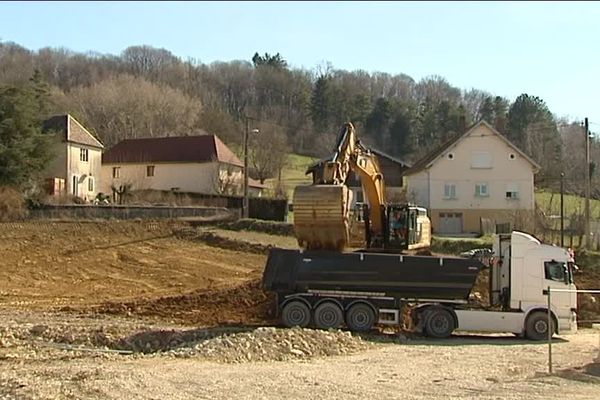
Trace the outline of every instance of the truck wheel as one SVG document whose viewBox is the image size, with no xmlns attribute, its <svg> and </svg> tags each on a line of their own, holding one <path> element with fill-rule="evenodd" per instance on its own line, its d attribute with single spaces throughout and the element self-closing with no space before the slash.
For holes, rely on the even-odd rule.
<svg viewBox="0 0 600 400">
<path fill-rule="evenodd" d="M 304 327 L 308 326 L 310 322 L 310 309 L 304 302 L 295 300 L 291 301 L 284 306 L 282 312 L 282 320 L 283 324 L 287 327 L 291 327 L 295 326 Z"/>
<path fill-rule="evenodd" d="M 435 308 L 426 314 L 428 319 L 425 322 L 425 332 L 429 337 L 440 338 L 446 338 L 450 336 L 456 327 L 453 316 L 448 310 L 441 308 Z"/>
<path fill-rule="evenodd" d="M 315 309 L 314 316 L 314 322 L 317 328 L 323 329 L 338 328 L 342 325 L 343 321 L 343 313 L 340 307 L 335 303 L 328 301 L 323 303 L 322 303 Z"/>
<path fill-rule="evenodd" d="M 529 315 L 526 321 L 525 328 L 525 334 L 528 339 L 538 341 L 543 340 L 548 338 L 548 314 L 545 312 L 534 312 Z M 551 317 L 550 324 L 550 328 L 551 332 L 554 332 L 554 322 Z"/>
<path fill-rule="evenodd" d="M 363 303 L 357 303 L 350 307 L 346 314 L 346 324 L 351 331 L 361 332 L 365 332 L 371 330 L 376 321 L 375 320 L 375 313 L 371 307 L 367 304 Z"/>
</svg>

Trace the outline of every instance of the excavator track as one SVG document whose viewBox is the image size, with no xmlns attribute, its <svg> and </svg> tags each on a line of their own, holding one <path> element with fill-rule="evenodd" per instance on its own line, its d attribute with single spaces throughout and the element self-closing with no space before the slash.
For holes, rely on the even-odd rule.
<svg viewBox="0 0 600 400">
<path fill-rule="evenodd" d="M 324 250 L 343 251 L 349 244 L 349 230 L 348 209 L 351 203 L 351 192 L 346 185 L 333 185 L 327 184 L 323 185 L 299 186 L 295 188 L 293 201 L 294 207 L 294 221 L 295 233 L 300 247 L 309 250 Z"/>
</svg>

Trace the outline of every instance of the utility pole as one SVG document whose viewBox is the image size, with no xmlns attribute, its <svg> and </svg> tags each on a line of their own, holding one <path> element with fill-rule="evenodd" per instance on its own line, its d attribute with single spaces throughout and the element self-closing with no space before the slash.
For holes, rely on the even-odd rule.
<svg viewBox="0 0 600 400">
<path fill-rule="evenodd" d="M 591 247 L 590 228 L 590 204 L 591 188 L 590 165 L 590 152 L 589 129 L 588 118 L 586 117 L 584 121 L 585 141 L 585 178 L 585 225 L 584 223 L 585 230 L 585 248 L 590 249 Z"/>
<path fill-rule="evenodd" d="M 561 248 L 564 248 L 564 172 L 561 172 L 560 183 L 560 238 L 560 244 Z"/>
<path fill-rule="evenodd" d="M 245 115 L 245 120 L 244 143 L 243 150 L 244 154 L 243 193 L 243 203 L 242 218 L 249 218 L 249 198 L 248 189 L 249 185 L 248 166 L 248 147 L 249 133 L 258 134 L 260 129 L 253 129 L 250 132 L 249 125 L 249 120 L 257 121 L 256 119 Z"/>
<path fill-rule="evenodd" d="M 243 176 L 244 180 L 243 185 L 243 209 L 242 218 L 249 218 L 249 210 L 248 187 L 248 147 L 249 125 L 249 119 L 246 115 L 245 125 L 244 144 L 243 153 L 244 151 L 244 172 Z"/>
</svg>

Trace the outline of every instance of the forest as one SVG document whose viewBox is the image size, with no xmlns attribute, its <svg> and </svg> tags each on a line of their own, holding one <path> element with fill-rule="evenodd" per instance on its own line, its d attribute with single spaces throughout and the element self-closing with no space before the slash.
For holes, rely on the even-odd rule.
<svg viewBox="0 0 600 400">
<path fill-rule="evenodd" d="M 241 60 L 208 63 L 177 57 L 168 50 L 144 45 L 130 46 L 117 55 L 75 52 L 62 48 L 45 48 L 35 51 L 11 42 L 0 42 L 0 97 L 14 88 L 32 85 L 35 98 L 44 100 L 38 107 L 40 120 L 53 114 L 69 112 L 81 122 L 109 148 L 123 139 L 156 136 L 175 136 L 214 133 L 235 150 L 240 148 L 247 123 L 261 132 L 251 137 L 251 176 L 262 181 L 278 175 L 286 161 L 286 154 L 291 153 L 322 157 L 330 154 L 340 126 L 347 121 L 353 122 L 364 143 L 408 162 L 414 162 L 445 141 L 482 119 L 487 121 L 540 164 L 541 170 L 536 176 L 536 187 L 557 189 L 561 172 L 565 172 L 565 189 L 573 193 L 583 193 L 585 162 L 585 133 L 581 121 L 568 120 L 553 113 L 541 98 L 532 93 L 524 93 L 513 99 L 508 99 L 478 88 L 457 88 L 441 76 L 428 76 L 417 81 L 406 74 L 392 75 L 384 72 L 346 71 L 325 63 L 310 70 L 290 67 L 282 54 L 250 52 Z M 592 160 L 600 159 L 600 145 L 591 137 Z M 591 167 L 594 184 L 598 182 L 593 161 Z"/>
</svg>

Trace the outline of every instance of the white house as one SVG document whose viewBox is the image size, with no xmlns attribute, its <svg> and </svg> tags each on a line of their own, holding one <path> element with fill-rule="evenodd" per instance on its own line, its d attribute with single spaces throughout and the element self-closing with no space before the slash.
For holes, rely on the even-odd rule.
<svg viewBox="0 0 600 400">
<path fill-rule="evenodd" d="M 96 197 L 100 185 L 101 159 L 103 144 L 97 139 L 74 118 L 68 114 L 51 117 L 43 122 L 43 132 L 56 134 L 55 155 L 45 173 L 49 187 L 49 193 L 55 195 L 66 193 L 71 194 L 87 201 L 91 201 Z"/>
<path fill-rule="evenodd" d="M 405 174 L 408 197 L 412 201 L 429 209 L 434 232 L 447 233 L 480 232 L 482 217 L 497 223 L 507 222 L 516 211 L 534 211 L 534 175 L 539 169 L 539 165 L 486 122 L 482 121 L 474 125 L 463 134 L 450 140 L 414 164 Z"/>
<path fill-rule="evenodd" d="M 132 139 L 121 141 L 102 155 L 102 193 L 112 193 L 111 186 L 118 187 L 124 184 L 130 184 L 132 190 L 142 190 L 151 189 L 155 190 L 210 194 L 241 195 L 243 187 L 243 164 L 235 154 L 215 135 L 206 134 L 197 136 L 164 137 Z M 264 186 L 250 178 L 249 183 L 249 194 L 259 197 Z"/>
</svg>

